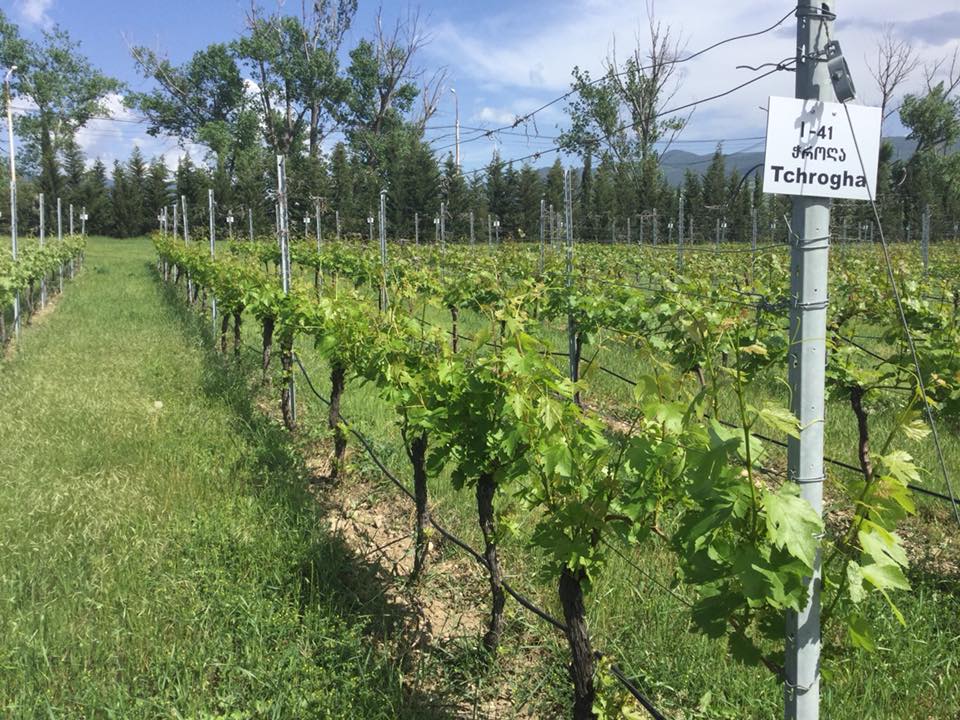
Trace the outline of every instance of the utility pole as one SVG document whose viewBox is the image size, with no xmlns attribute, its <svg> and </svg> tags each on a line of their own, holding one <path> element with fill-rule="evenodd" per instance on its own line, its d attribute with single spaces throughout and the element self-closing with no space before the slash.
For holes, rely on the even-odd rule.
<svg viewBox="0 0 960 720">
<path fill-rule="evenodd" d="M 415 228 L 415 245 L 419 245 L 419 216 L 418 212 L 415 212 L 414 222 Z"/>
<path fill-rule="evenodd" d="M 471 245 L 475 245 L 474 220 L 474 212 L 472 209 L 469 214 L 470 243 Z"/>
<path fill-rule="evenodd" d="M 801 496 L 822 516 L 824 469 L 823 460 L 828 268 L 830 221 L 830 199 L 794 195 L 791 226 L 791 299 L 788 360 L 788 376 L 792 411 L 798 422 L 799 434 L 788 437 L 788 479 L 799 484 Z M 821 551 L 818 547 L 815 553 L 812 576 L 805 579 L 807 600 L 800 612 L 787 612 L 784 674 L 785 720 L 815 720 L 819 718 L 821 632 L 820 625 Z M 836 101 L 825 53 L 833 18 L 833 0 L 799 0 L 796 12 L 797 30 L 795 92 L 796 98 L 816 102 Z"/>
<path fill-rule="evenodd" d="M 458 97 L 455 89 L 450 87 L 450 92 L 454 95 L 455 101 L 455 162 L 458 172 L 461 166 L 460 145 L 460 121 Z"/>
<path fill-rule="evenodd" d="M 7 115 L 9 157 L 10 179 L 10 201 L 11 253 L 13 262 L 16 263 L 18 255 L 17 219 L 17 197 L 16 164 L 10 84 L 11 76 L 18 67 L 14 65 L 9 68 L 6 74 L 4 82 L 4 91 Z M 16 288 L 14 296 L 13 314 L 15 338 L 19 340 L 21 327 L 20 308 L 20 291 Z"/>
</svg>

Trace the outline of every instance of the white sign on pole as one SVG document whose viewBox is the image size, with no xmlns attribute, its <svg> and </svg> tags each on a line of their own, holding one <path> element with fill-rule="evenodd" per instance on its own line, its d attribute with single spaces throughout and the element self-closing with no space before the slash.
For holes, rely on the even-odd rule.
<svg viewBox="0 0 960 720">
<path fill-rule="evenodd" d="M 767 193 L 814 197 L 865 200 L 875 197 L 881 128 L 881 112 L 879 108 L 847 104 L 850 115 L 849 123 L 843 104 L 781 97 L 769 97 L 769 106 L 763 180 L 763 191 Z M 863 161 L 863 168 L 857 153 L 858 145 Z"/>
</svg>

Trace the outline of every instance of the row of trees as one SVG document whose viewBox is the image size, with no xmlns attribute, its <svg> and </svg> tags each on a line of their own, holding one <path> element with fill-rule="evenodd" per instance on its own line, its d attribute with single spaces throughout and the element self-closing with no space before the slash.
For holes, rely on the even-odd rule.
<svg viewBox="0 0 960 720">
<path fill-rule="evenodd" d="M 127 93 L 126 102 L 145 116 L 151 134 L 170 134 L 205 147 L 208 153 L 197 164 L 187 155 L 172 172 L 158 160 L 147 162 L 138 150 L 110 170 L 96 160 L 89 169 L 75 138 L 79 128 L 105 110 L 106 98 L 123 87 L 91 66 L 65 31 L 55 27 L 35 43 L 25 40 L 0 11 L 0 63 L 18 65 L 13 92 L 37 108 L 19 114 L 16 128 L 25 149 L 22 166 L 31 180 L 22 184 L 24 210 L 35 206 L 35 192 L 89 209 L 91 230 L 123 236 L 139 234 L 155 226 L 157 209 L 185 195 L 195 228 L 206 220 L 208 187 L 214 189 L 221 225 L 228 212 L 240 217 L 252 210 L 258 233 L 274 224 L 275 155 L 286 155 L 292 218 L 310 216 L 319 202 L 328 224 L 339 213 L 342 232 L 366 234 L 366 218 L 377 213 L 381 188 L 387 188 L 390 232 L 412 238 L 417 218 L 421 237 L 430 237 L 442 204 L 450 234 L 465 238 L 472 212 L 478 239 L 484 237 L 489 218 L 499 220 L 501 237 L 534 238 L 539 232 L 541 199 L 559 215 L 563 205 L 563 168 L 559 159 L 546 171 L 494 157 L 483 171 L 463 174 L 449 155 L 440 162 L 423 137 L 443 88 L 444 72 L 428 73 L 417 65 L 418 53 L 429 40 L 414 12 L 389 25 L 379 16 L 374 31 L 340 59 L 343 40 L 356 12 L 357 0 L 318 0 L 303 5 L 298 16 L 251 6 L 244 33 L 233 42 L 211 44 L 177 67 L 152 49 L 134 47 L 132 56 L 140 72 L 155 83 L 152 91 Z M 641 221 L 650 229 L 655 210 L 662 238 L 678 218 L 681 191 L 685 207 L 685 240 L 712 242 L 719 227 L 725 239 L 749 239 L 754 222 L 762 235 L 788 211 L 786 200 L 762 195 L 756 177 L 745 179 L 727 170 L 720 146 L 703 176 L 688 171 L 680 189 L 667 185 L 659 163 L 663 150 L 684 127 L 687 119 L 663 112 L 680 85 L 675 70 L 680 46 L 669 30 L 650 19 L 647 49 L 638 49 L 623 61 L 611 54 L 599 78 L 574 68 L 568 130 L 561 132 L 559 146 L 580 164 L 573 177 L 575 226 L 578 238 L 625 240 L 628 226 L 638 240 Z M 911 227 L 916 238 L 926 207 L 940 228 L 960 217 L 960 156 L 953 150 L 960 133 L 960 59 L 925 70 L 925 92 L 906 96 L 896 108 L 897 87 L 919 67 L 910 48 L 887 31 L 879 48 L 875 73 L 885 116 L 897 111 L 918 147 L 910 160 L 893 162 L 891 147 L 882 150 L 878 194 L 884 224 L 896 238 Z M 854 227 L 870 219 L 870 209 L 863 203 L 837 206 L 841 218 Z M 334 132 L 343 137 L 328 154 L 322 151 Z"/>
</svg>

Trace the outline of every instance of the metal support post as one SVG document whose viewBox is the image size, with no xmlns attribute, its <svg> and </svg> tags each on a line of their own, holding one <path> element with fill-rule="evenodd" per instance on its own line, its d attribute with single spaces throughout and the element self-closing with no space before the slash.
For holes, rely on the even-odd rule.
<svg viewBox="0 0 960 720">
<path fill-rule="evenodd" d="M 208 191 L 209 240 L 210 254 L 212 260 L 215 256 L 215 208 L 214 191 L 211 187 Z M 211 291 L 211 310 L 214 338 L 217 336 L 217 305 L 215 296 Z"/>
<path fill-rule="evenodd" d="M 379 226 L 379 236 L 381 263 L 380 306 L 381 311 L 385 311 L 388 307 L 387 284 L 386 286 L 387 274 L 387 246 L 386 223 L 386 198 L 387 192 L 384 188 L 380 193 Z"/>
<path fill-rule="evenodd" d="M 291 272 L 289 238 L 288 202 L 285 166 L 285 157 L 277 154 L 277 215 L 281 261 L 281 270 L 282 288 L 285 295 L 289 295 L 291 288 Z M 291 367 L 287 383 L 289 398 L 290 418 L 293 426 L 296 426 L 296 389 L 294 376 Z"/>
<path fill-rule="evenodd" d="M 794 196 L 791 226 L 791 299 L 788 362 L 788 379 L 791 393 L 791 410 L 799 422 L 799 434 L 788 438 L 788 478 L 800 485 L 800 494 L 818 514 L 822 514 L 826 337 L 830 211 L 830 200 L 822 198 Z M 817 720 L 819 716 L 821 632 L 820 627 L 821 549 L 817 548 L 812 576 L 807 579 L 807 603 L 799 613 L 787 612 L 784 674 L 785 716 L 788 720 Z M 835 100 L 824 52 L 833 18 L 833 0 L 800 0 L 797 7 L 796 97 L 813 102 Z"/>
</svg>

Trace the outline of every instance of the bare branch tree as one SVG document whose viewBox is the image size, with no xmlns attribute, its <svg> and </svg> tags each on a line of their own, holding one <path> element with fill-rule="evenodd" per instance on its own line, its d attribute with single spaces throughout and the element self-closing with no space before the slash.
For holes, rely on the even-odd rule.
<svg viewBox="0 0 960 720">
<path fill-rule="evenodd" d="M 671 26 L 664 27 L 656 18 L 654 4 L 648 1 L 646 5 L 647 15 L 647 50 L 642 49 L 643 39 L 638 32 L 636 39 L 636 47 L 625 71 L 619 73 L 615 55 L 607 62 L 607 69 L 626 103 L 633 123 L 633 129 L 638 135 L 642 158 L 646 156 L 656 142 L 668 131 L 671 140 L 682 127 L 666 127 L 660 116 L 662 111 L 673 99 L 680 87 L 676 62 L 681 52 L 681 41 L 673 35 Z"/>
<path fill-rule="evenodd" d="M 908 41 L 896 38 L 893 24 L 885 24 L 882 29 L 880 37 L 877 42 L 876 67 L 867 60 L 868 70 L 875 81 L 880 95 L 880 106 L 883 121 L 898 110 L 891 106 L 897 90 L 919 66 L 920 62 L 912 46 Z"/>
<path fill-rule="evenodd" d="M 949 58 L 949 66 L 947 57 L 941 58 L 934 62 L 924 66 L 923 71 L 926 88 L 929 93 L 939 82 L 937 78 L 943 70 L 946 75 L 944 81 L 944 98 L 947 98 L 960 87 L 960 46 L 957 46 Z"/>
</svg>

